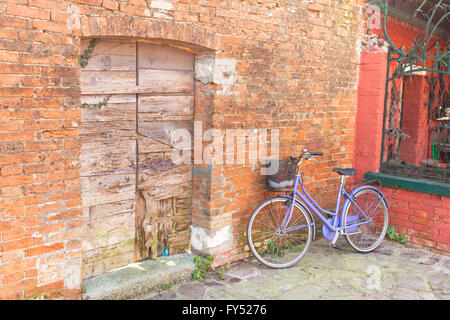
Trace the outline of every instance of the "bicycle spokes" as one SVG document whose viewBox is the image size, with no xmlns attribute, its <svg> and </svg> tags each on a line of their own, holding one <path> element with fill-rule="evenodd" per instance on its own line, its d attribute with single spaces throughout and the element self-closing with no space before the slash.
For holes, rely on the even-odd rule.
<svg viewBox="0 0 450 320">
<path fill-rule="evenodd" d="M 357 193 L 354 198 L 354 203 L 351 203 L 349 208 L 346 212 L 345 221 L 346 232 L 348 241 L 356 250 L 366 252 L 371 251 L 379 245 L 383 239 L 386 230 L 387 222 L 387 209 L 382 197 L 378 192 L 370 189 L 365 189 Z"/>
<path fill-rule="evenodd" d="M 311 224 L 306 215 L 296 207 L 291 207 L 291 201 L 281 200 L 275 201 L 271 201 L 261 208 L 254 217 L 251 223 L 251 245 L 259 256 L 259 258 L 275 266 L 287 264 L 297 259 L 299 255 L 303 252 L 307 243 L 311 232 L 310 228 Z M 280 227 L 284 224 L 284 228 Z"/>
</svg>

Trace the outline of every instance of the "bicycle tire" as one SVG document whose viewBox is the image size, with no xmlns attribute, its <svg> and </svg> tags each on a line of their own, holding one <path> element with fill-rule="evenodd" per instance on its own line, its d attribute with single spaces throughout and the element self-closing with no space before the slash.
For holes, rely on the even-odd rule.
<svg viewBox="0 0 450 320">
<path fill-rule="evenodd" d="M 380 201 L 379 207 L 375 207 L 377 211 L 381 206 L 383 213 L 383 224 L 380 235 L 377 238 L 371 245 L 366 247 L 362 247 L 351 235 L 354 231 L 349 229 L 346 221 L 350 221 L 348 214 L 352 204 L 352 201 L 348 202 L 344 211 L 344 227 L 345 237 L 348 243 L 352 248 L 361 253 L 367 253 L 372 251 L 379 247 L 384 239 L 387 231 L 389 217 L 388 216 L 388 211 L 386 202 L 383 198 L 382 194 L 378 191 L 371 188 L 363 188 L 356 192 L 353 196 L 355 200 L 353 201 L 358 201 L 358 198 L 365 194 L 370 194 L 375 197 L 376 201 Z M 364 229 L 369 223 L 355 227 L 358 229 Z M 364 237 L 362 240 L 364 241 Z"/>
<path fill-rule="evenodd" d="M 273 263 L 262 257 L 255 247 L 253 241 L 252 229 L 255 219 L 262 210 L 264 208 L 269 205 L 273 205 L 273 203 L 282 202 L 286 203 L 290 200 L 285 198 L 280 197 L 276 197 L 267 200 L 261 203 L 252 213 L 249 219 L 247 226 L 247 240 L 250 250 L 255 257 L 259 261 L 265 265 L 271 268 L 279 269 L 291 267 L 300 261 L 304 256 L 308 250 L 310 245 L 312 241 L 312 218 L 306 208 L 305 208 L 299 203 L 295 203 L 294 205 L 299 211 L 305 219 L 307 226 L 303 227 L 307 229 L 306 243 L 301 251 L 294 259 L 288 262 L 279 264 Z"/>
</svg>

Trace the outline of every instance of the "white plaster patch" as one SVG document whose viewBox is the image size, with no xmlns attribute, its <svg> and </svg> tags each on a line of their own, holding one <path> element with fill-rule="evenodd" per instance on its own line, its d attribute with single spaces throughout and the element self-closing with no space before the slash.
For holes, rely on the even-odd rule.
<svg viewBox="0 0 450 320">
<path fill-rule="evenodd" d="M 70 5 L 67 10 L 69 17 L 67 22 L 68 26 L 72 29 L 79 29 L 81 28 L 80 11 L 79 7 L 75 5 Z"/>
<path fill-rule="evenodd" d="M 214 66 L 214 58 L 209 56 L 204 56 L 206 57 L 198 57 L 195 61 L 195 78 L 205 84 L 213 82 Z"/>
<path fill-rule="evenodd" d="M 236 61 L 232 59 L 215 59 L 214 78 L 214 83 L 222 85 L 223 89 L 222 93 L 226 95 L 230 94 L 229 89 L 235 82 L 236 65 Z"/>
<path fill-rule="evenodd" d="M 155 9 L 170 10 L 173 8 L 173 4 L 169 1 L 165 0 L 152 0 L 150 7 Z"/>
<path fill-rule="evenodd" d="M 227 225 L 217 230 L 208 231 L 202 227 L 191 225 L 191 247 L 196 250 L 202 252 L 210 252 L 214 248 L 222 245 L 227 242 L 232 241 L 233 237 L 231 226 Z"/>
<path fill-rule="evenodd" d="M 73 261 L 69 261 L 66 267 L 65 274 L 65 284 L 67 288 L 78 288 L 81 282 L 81 261 L 79 260 L 71 260 Z"/>
<path fill-rule="evenodd" d="M 157 11 L 154 12 L 154 16 L 155 18 L 166 19 L 172 19 L 172 17 L 164 13 Z"/>
<path fill-rule="evenodd" d="M 236 61 L 232 59 L 216 59 L 210 56 L 208 56 L 201 58 L 197 59 L 195 65 L 195 78 L 200 81 L 204 84 L 209 83 L 222 84 L 222 89 L 221 93 L 225 95 L 229 95 L 234 93 L 230 91 L 230 87 L 235 84 L 236 78 Z"/>
</svg>

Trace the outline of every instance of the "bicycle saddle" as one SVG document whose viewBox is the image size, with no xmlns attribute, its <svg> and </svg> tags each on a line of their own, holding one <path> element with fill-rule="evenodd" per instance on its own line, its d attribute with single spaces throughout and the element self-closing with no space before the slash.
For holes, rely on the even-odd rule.
<svg viewBox="0 0 450 320">
<path fill-rule="evenodd" d="M 353 168 L 334 168 L 333 171 L 341 175 L 354 176 L 356 172 L 357 171 Z"/>
</svg>

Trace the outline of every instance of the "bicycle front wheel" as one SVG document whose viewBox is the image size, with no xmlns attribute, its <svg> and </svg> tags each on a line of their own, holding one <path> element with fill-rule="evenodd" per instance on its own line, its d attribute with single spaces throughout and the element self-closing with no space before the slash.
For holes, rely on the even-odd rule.
<svg viewBox="0 0 450 320">
<path fill-rule="evenodd" d="M 292 215 L 290 220 L 284 231 L 281 231 L 281 225 L 283 220 L 291 207 L 292 200 L 280 197 L 269 199 L 260 204 L 251 215 L 247 227 L 247 239 L 249 247 L 254 256 L 262 263 L 267 266 L 273 268 L 285 268 L 290 267 L 300 261 L 306 253 L 312 240 L 312 220 L 306 209 L 296 202 L 294 205 Z"/>
<path fill-rule="evenodd" d="M 373 189 L 369 188 L 364 188 L 357 192 L 353 197 L 355 204 L 349 202 L 344 214 L 344 223 L 347 242 L 358 252 L 365 253 L 375 250 L 380 245 L 384 238 L 388 227 L 388 211 L 386 203 L 380 193 Z M 351 225 L 365 223 L 355 226 Z M 363 215 L 361 211 L 365 213 Z"/>
</svg>

